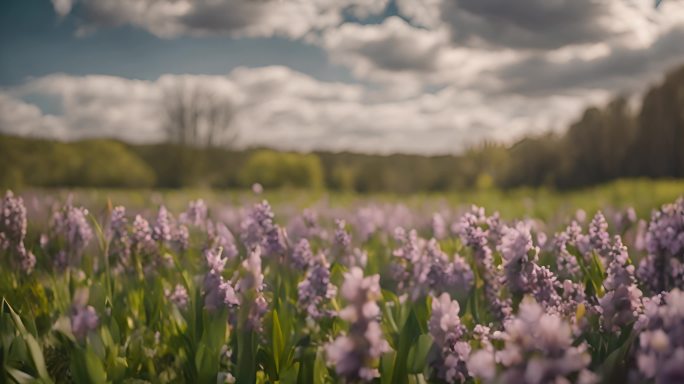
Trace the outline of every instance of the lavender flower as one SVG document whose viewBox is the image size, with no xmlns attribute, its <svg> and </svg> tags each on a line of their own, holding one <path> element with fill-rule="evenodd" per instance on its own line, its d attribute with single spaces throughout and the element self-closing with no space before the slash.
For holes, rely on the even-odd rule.
<svg viewBox="0 0 684 384">
<path fill-rule="evenodd" d="M 186 211 L 180 215 L 180 221 L 185 224 L 190 225 L 201 228 L 205 225 L 207 218 L 207 211 L 208 211 L 206 203 L 201 199 L 190 202 Z"/>
<path fill-rule="evenodd" d="M 341 292 L 348 304 L 340 313 L 340 317 L 351 323 L 348 334 L 340 336 L 325 347 L 328 364 L 334 367 L 337 374 L 342 378 L 349 381 L 369 381 L 379 375 L 377 369 L 372 368 L 373 362 L 390 349 L 388 343 L 382 338 L 382 331 L 378 322 L 380 309 L 375 301 L 381 298 L 379 282 L 379 274 L 364 278 L 362 269 L 353 266 L 350 271 L 345 274 L 345 279 Z"/>
<path fill-rule="evenodd" d="M 572 247 L 584 254 L 581 250 L 589 247 L 583 246 L 586 238 L 582 233 L 582 229 L 574 220 L 564 231 L 556 234 L 554 238 L 554 244 L 553 249 L 557 255 L 557 268 L 560 276 L 566 278 L 576 278 L 580 276 L 580 267 L 576 257 L 570 251 L 568 247 Z"/>
<path fill-rule="evenodd" d="M 158 242 L 170 242 L 172 239 L 172 219 L 171 215 L 163 205 L 159 209 L 155 224 L 152 230 L 152 239 Z"/>
<path fill-rule="evenodd" d="M 235 259 L 238 255 L 238 251 L 233 234 L 231 232 L 222 222 L 214 224 L 210 222 L 207 224 L 208 244 L 208 248 L 222 248 L 224 257 L 230 260 Z"/>
<path fill-rule="evenodd" d="M 241 238 L 247 248 L 253 250 L 258 246 L 262 247 L 266 256 L 278 255 L 282 255 L 286 248 L 286 239 L 285 232 L 278 226 L 274 222 L 274 215 L 268 202 L 264 200 L 262 203 L 255 205 L 250 213 L 245 219 L 242 224 L 242 233 Z"/>
<path fill-rule="evenodd" d="M 662 299 L 658 297 L 647 305 L 645 314 L 644 331 L 640 334 L 636 352 L 638 371 L 637 381 L 652 380 L 656 383 L 669 384 L 680 383 L 684 381 L 684 293 L 677 288 L 664 295 Z"/>
<path fill-rule="evenodd" d="M 187 250 L 191 244 L 189 244 L 190 238 L 189 231 L 186 226 L 181 224 L 177 226 L 173 232 L 172 237 L 172 243 L 178 250 L 183 251 Z"/>
<path fill-rule="evenodd" d="M 184 286 L 177 284 L 172 292 L 169 290 L 165 291 L 165 295 L 169 301 L 170 301 L 180 309 L 186 309 L 189 301 L 188 293 Z"/>
<path fill-rule="evenodd" d="M 21 271 L 27 274 L 31 274 L 36 264 L 36 258 L 34 254 L 29 250 L 27 250 L 22 244 L 16 248 L 16 253 L 18 256 L 19 263 L 19 267 Z"/>
<path fill-rule="evenodd" d="M 137 214 L 134 220 L 133 225 L 132 235 L 133 245 L 138 253 L 143 252 L 150 253 L 156 250 L 156 245 L 152 237 L 152 230 L 147 220 Z"/>
<path fill-rule="evenodd" d="M 433 237 L 439 240 L 446 238 L 448 233 L 446 222 L 443 216 L 439 213 L 435 213 L 432 217 L 431 224 L 432 229 Z"/>
<path fill-rule="evenodd" d="M 599 299 L 601 318 L 603 327 L 613 332 L 618 332 L 620 328 L 633 323 L 637 319 L 642 306 L 641 299 L 642 293 L 635 284 L 634 271 L 633 265 L 628 265 L 629 258 L 627 253 L 627 249 L 622 244 L 620 236 L 615 236 L 614 243 L 608 251 L 606 259 L 608 265 L 607 276 L 603 284 L 606 291 L 605 295 Z"/>
<path fill-rule="evenodd" d="M 510 300 L 501 297 L 500 275 L 494 263 L 491 249 L 488 244 L 488 238 L 490 235 L 487 222 L 489 222 L 497 231 L 501 231 L 498 221 L 498 217 L 488 220 L 484 213 L 484 209 L 473 207 L 471 212 L 464 214 L 461 218 L 457 226 L 458 232 L 464 245 L 472 250 L 474 259 L 477 265 L 483 279 L 485 295 L 488 303 L 490 311 L 495 318 L 499 320 L 503 320 L 509 316 L 511 312 L 511 305 Z M 488 228 L 483 228 L 483 221 Z M 499 237 L 498 232 L 495 237 Z"/>
<path fill-rule="evenodd" d="M 468 342 L 464 340 L 465 328 L 461 323 L 459 315 L 460 307 L 457 301 L 451 299 L 447 293 L 443 293 L 441 296 L 433 298 L 432 305 L 432 313 L 428 324 L 428 328 L 433 339 L 439 348 L 441 353 L 440 359 L 436 363 L 436 370 L 438 378 L 449 383 L 465 382 L 469 376 L 466 364 L 467 359 L 470 353 L 470 346 Z"/>
<path fill-rule="evenodd" d="M 585 343 L 574 346 L 570 326 L 557 315 L 544 313 L 542 307 L 530 298 L 526 298 L 520 306 L 518 315 L 505 323 L 505 331 L 497 336 L 505 343 L 504 349 L 496 353 L 497 360 L 506 368 L 496 382 L 515 383 L 528 383 L 533 384 L 559 382 L 567 382 L 570 375 L 580 373 L 586 376 L 591 374 L 585 371 L 591 360 Z"/>
<path fill-rule="evenodd" d="M 2 210 L 0 216 L 0 231 L 3 235 L 4 241 L 10 246 L 14 246 L 15 247 L 23 243 L 27 232 L 27 225 L 26 208 L 25 208 L 22 197 L 15 197 L 11 191 L 7 191 L 2 202 Z"/>
<path fill-rule="evenodd" d="M 588 240 L 592 250 L 597 252 L 600 257 L 604 258 L 611 247 L 610 240 L 610 236 L 608 232 L 608 224 L 602 212 L 598 211 L 590 223 L 589 226 Z"/>
<path fill-rule="evenodd" d="M 24 243 L 27 231 L 27 219 L 26 210 L 22 197 L 15 197 L 11 191 L 7 191 L 2 202 L 2 210 L 0 213 L 0 250 L 7 249 L 16 256 L 20 270 L 27 274 L 32 272 L 36 263 L 36 259 L 32 252 L 26 249 Z"/>
<path fill-rule="evenodd" d="M 69 264 L 77 264 L 85 249 L 94 236 L 91 228 L 87 221 L 88 211 L 84 208 L 67 205 L 64 209 L 54 213 L 52 221 L 52 230 L 55 235 L 64 239 L 64 253 L 62 257 L 57 257 L 55 261 L 58 268 L 63 269 Z"/>
<path fill-rule="evenodd" d="M 295 246 L 291 253 L 291 258 L 292 267 L 303 270 L 307 268 L 313 261 L 313 255 L 308 239 L 301 239 Z"/>
<path fill-rule="evenodd" d="M 684 290 L 684 198 L 680 198 L 674 203 L 665 205 L 658 211 L 654 211 L 645 236 L 645 240 L 648 256 L 640 262 L 637 274 L 640 280 L 655 294 L 676 287 Z"/>
<path fill-rule="evenodd" d="M 82 289 L 77 291 L 72 305 L 70 319 L 72 332 L 78 341 L 84 341 L 88 333 L 95 330 L 98 326 L 99 322 L 99 318 L 95 310 L 92 306 L 87 305 L 88 299 L 88 290 Z"/>
<path fill-rule="evenodd" d="M 248 258 L 242 262 L 243 273 L 242 278 L 238 281 L 236 289 L 240 296 L 241 303 L 251 303 L 248 310 L 246 321 L 246 326 L 251 329 L 261 332 L 262 328 L 261 320 L 267 310 L 267 303 L 263 294 L 264 282 L 264 276 L 261 267 L 262 264 L 260 247 L 257 246 L 250 254 Z"/>
<path fill-rule="evenodd" d="M 110 242 L 109 251 L 110 249 L 110 256 L 116 256 L 117 260 L 118 268 L 124 268 L 128 265 L 131 251 L 131 240 L 128 234 L 128 222 L 126 216 L 126 212 L 124 206 L 117 206 L 112 211 L 108 229 L 108 238 Z"/>
<path fill-rule="evenodd" d="M 538 248 L 533 246 L 531 233 L 529 225 L 519 221 L 515 227 L 508 227 L 504 229 L 502 238 L 499 247 L 502 257 L 505 276 L 504 281 L 512 293 L 516 294 L 529 293 L 532 289 L 531 285 L 533 278 L 532 274 L 535 272 L 535 264 L 539 250 Z"/>
<path fill-rule="evenodd" d="M 298 284 L 298 304 L 302 311 L 315 320 L 332 315 L 332 312 L 323 308 L 327 302 L 334 298 L 337 292 L 337 288 L 330 282 L 330 275 L 329 266 L 323 254 L 319 254 L 315 259 L 312 257 L 310 263 L 311 263 L 304 280 Z"/>
<path fill-rule="evenodd" d="M 210 249 L 205 251 L 205 257 L 209 270 L 204 278 L 205 309 L 212 311 L 225 307 L 233 307 L 239 305 L 240 302 L 232 285 L 227 281 L 225 281 L 222 275 L 227 260 L 222 257 L 222 250 L 220 249 Z"/>
<path fill-rule="evenodd" d="M 340 219 L 336 219 L 335 222 L 336 227 L 335 231 L 333 247 L 338 250 L 338 253 L 343 254 L 349 253 L 351 249 L 351 237 L 345 228 L 346 224 L 344 220 Z"/>
</svg>

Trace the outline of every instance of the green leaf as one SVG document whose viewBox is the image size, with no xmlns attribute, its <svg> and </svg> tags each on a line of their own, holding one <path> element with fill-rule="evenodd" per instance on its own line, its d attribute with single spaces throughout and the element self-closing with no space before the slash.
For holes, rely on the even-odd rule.
<svg viewBox="0 0 684 384">
<path fill-rule="evenodd" d="M 419 336 L 417 341 L 411 348 L 407 359 L 408 363 L 408 372 L 412 374 L 420 374 L 425 370 L 427 357 L 430 350 L 433 344 L 433 340 L 431 336 L 427 334 L 423 334 Z"/>
<path fill-rule="evenodd" d="M 408 371 L 407 360 L 410 348 L 418 338 L 420 334 L 420 326 L 414 310 L 411 310 L 399 338 L 399 348 L 398 346 L 392 377 L 392 383 L 408 383 Z"/>
<path fill-rule="evenodd" d="M 277 310 L 274 309 L 272 313 L 272 343 L 273 355 L 275 367 L 276 375 L 280 373 L 281 364 L 281 360 L 283 356 L 285 348 L 285 342 L 280 325 L 279 317 Z"/>
<path fill-rule="evenodd" d="M 98 357 L 91 349 L 87 349 L 85 355 L 85 362 L 88 375 L 91 383 L 105 383 L 107 380 L 107 375 L 101 360 Z"/>
<path fill-rule="evenodd" d="M 43 354 L 41 349 L 38 343 L 34 337 L 30 335 L 26 335 L 26 342 L 32 358 L 33 364 L 40 378 L 49 382 L 52 382 L 47 371 Z"/>
</svg>

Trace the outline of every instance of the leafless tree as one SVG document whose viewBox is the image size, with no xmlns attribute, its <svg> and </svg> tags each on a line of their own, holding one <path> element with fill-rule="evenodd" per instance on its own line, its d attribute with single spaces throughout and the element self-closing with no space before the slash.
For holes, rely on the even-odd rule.
<svg viewBox="0 0 684 384">
<path fill-rule="evenodd" d="M 232 146 L 237 138 L 237 133 L 232 123 L 235 112 L 235 108 L 233 103 L 204 86 L 181 80 L 174 85 L 165 89 L 162 101 L 164 110 L 166 114 L 165 129 L 169 141 L 185 146 L 203 147 Z"/>
</svg>

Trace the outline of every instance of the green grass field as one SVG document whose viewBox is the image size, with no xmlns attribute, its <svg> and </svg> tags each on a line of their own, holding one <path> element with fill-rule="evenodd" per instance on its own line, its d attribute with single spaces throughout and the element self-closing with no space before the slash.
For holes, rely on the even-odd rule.
<svg viewBox="0 0 684 384">
<path fill-rule="evenodd" d="M 231 190 L 186 189 L 180 190 L 112 189 L 34 190 L 18 191 L 25 194 L 50 195 L 62 202 L 71 194 L 74 200 L 93 209 L 106 206 L 109 199 L 113 205 L 122 204 L 133 209 L 143 209 L 151 203 L 163 203 L 173 210 L 182 210 L 189 200 L 202 198 L 210 205 L 241 205 L 246 202 L 267 199 L 276 211 L 289 210 L 297 211 L 318 204 L 342 208 L 372 202 L 402 204 L 415 209 L 433 210 L 442 207 L 456 208 L 474 205 L 486 207 L 488 211 L 498 211 L 504 219 L 528 217 L 546 220 L 571 216 L 580 208 L 590 214 L 600 209 L 621 209 L 633 207 L 640 218 L 648 218 L 652 210 L 684 194 L 684 180 L 658 180 L 634 179 L 621 180 L 598 186 L 574 191 L 562 192 L 544 188 L 521 188 L 509 190 L 488 189 L 443 193 L 429 193 L 405 195 L 340 193 L 318 190 L 283 189 L 265 192 L 258 197 L 249 191 Z"/>
</svg>

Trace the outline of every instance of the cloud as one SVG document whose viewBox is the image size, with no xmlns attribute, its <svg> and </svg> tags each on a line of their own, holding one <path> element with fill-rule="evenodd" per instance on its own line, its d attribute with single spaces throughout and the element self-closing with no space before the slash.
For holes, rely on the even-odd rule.
<svg viewBox="0 0 684 384">
<path fill-rule="evenodd" d="M 512 140 L 526 132 L 543 130 L 562 125 L 577 115 L 585 105 L 583 98 L 555 97 L 533 100 L 522 97 L 491 97 L 475 92 L 449 87 L 434 93 L 424 93 L 405 99 L 378 99 L 363 85 L 320 81 L 285 67 L 275 67 L 237 68 L 225 76 L 165 75 L 154 81 L 141 81 L 108 76 L 84 76 L 52 75 L 32 80 L 20 87 L 0 93 L 0 129 L 21 134 L 38 134 L 69 139 L 88 137 L 115 137 L 134 142 L 156 142 L 164 139 L 164 116 L 161 105 L 164 90 L 180 82 L 203 87 L 222 97 L 229 99 L 236 107 L 235 128 L 240 131 L 241 145 L 264 145 L 284 149 L 307 150 L 318 149 L 359 151 L 375 153 L 405 152 L 414 153 L 455 153 L 484 139 Z M 45 95 L 61 99 L 62 114 L 47 114 L 24 100 L 29 95 Z"/>
<path fill-rule="evenodd" d="M 53 3 L 57 12 L 63 14 L 73 11 L 82 24 L 81 32 L 85 33 L 101 27 L 110 27 L 128 24 L 144 29 L 159 37 L 170 38 L 185 35 L 197 36 L 220 35 L 236 37 L 261 37 L 282 36 L 298 39 L 313 31 L 318 31 L 340 24 L 347 13 L 361 17 L 367 17 L 382 12 L 386 7 L 389 0 L 312 0 L 308 1 L 290 0 L 93 0 L 73 0 L 80 5 L 73 9 L 62 6 L 66 0 L 55 0 Z"/>
<path fill-rule="evenodd" d="M 662 76 L 663 72 L 684 61 L 684 26 L 665 33 L 651 45 L 643 48 L 614 47 L 604 54 L 590 59 L 573 58 L 566 61 L 554 61 L 543 55 L 533 55 L 513 65 L 506 67 L 497 74 L 505 85 L 505 91 L 540 96 L 553 94 L 573 92 L 584 89 L 604 89 L 622 91 L 637 91 Z"/>
<path fill-rule="evenodd" d="M 602 22 L 608 11 L 607 0 L 519 0 L 515 1 L 505 0 L 454 0 L 442 2 L 440 11 L 443 21 L 449 25 L 454 43 L 470 45 L 489 45 L 498 47 L 542 49 L 552 49 L 574 44 L 579 44 L 599 41 L 608 37 L 613 32 Z"/>
<path fill-rule="evenodd" d="M 63 17 L 70 13 L 72 8 L 73 4 L 72 0 L 52 0 L 52 3 L 56 13 L 61 17 Z"/>
</svg>

